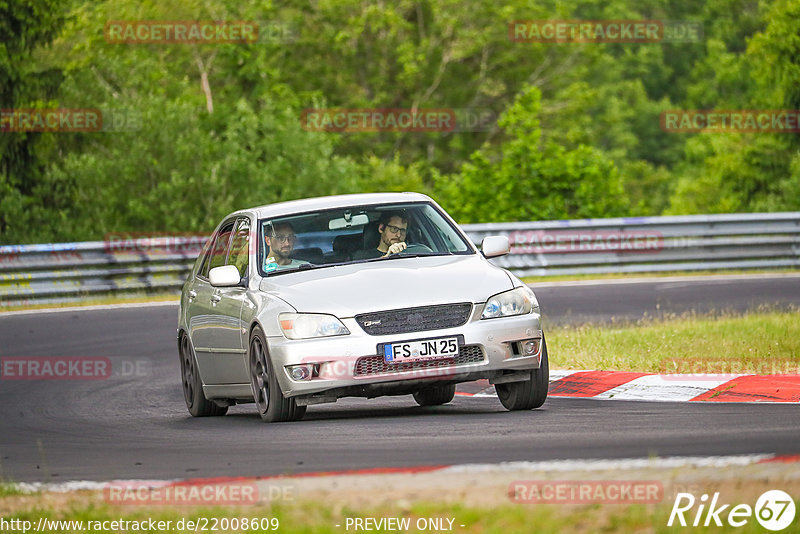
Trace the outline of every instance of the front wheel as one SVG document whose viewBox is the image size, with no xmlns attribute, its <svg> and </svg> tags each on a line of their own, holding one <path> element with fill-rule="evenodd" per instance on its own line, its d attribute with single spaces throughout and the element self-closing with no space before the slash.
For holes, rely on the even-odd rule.
<svg viewBox="0 0 800 534">
<path fill-rule="evenodd" d="M 284 397 L 281 391 L 267 350 L 267 346 L 263 332 L 260 328 L 256 327 L 253 332 L 249 347 L 249 355 L 251 387 L 257 409 L 263 421 L 268 422 L 282 422 L 300 420 L 306 412 L 306 406 L 297 406 L 295 399 Z"/>
<path fill-rule="evenodd" d="M 501 384 L 496 384 L 495 388 L 499 399 L 505 408 L 512 411 L 517 410 L 529 410 L 542 406 L 546 400 L 549 386 L 549 368 L 546 341 L 542 338 L 542 357 L 539 369 L 532 370 L 530 380 Z"/>
<path fill-rule="evenodd" d="M 182 387 L 187 408 L 190 414 L 195 417 L 220 416 L 227 414 L 228 406 L 220 406 L 212 401 L 207 400 L 203 393 L 202 384 L 198 370 L 196 358 L 187 334 L 181 334 L 179 349 L 180 362 L 181 366 Z"/>
</svg>

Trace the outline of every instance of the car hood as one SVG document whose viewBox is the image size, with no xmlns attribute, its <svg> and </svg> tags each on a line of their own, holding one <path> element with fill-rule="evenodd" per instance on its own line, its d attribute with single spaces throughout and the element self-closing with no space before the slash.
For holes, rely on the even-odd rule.
<svg viewBox="0 0 800 534">
<path fill-rule="evenodd" d="M 261 280 L 260 289 L 284 300 L 300 312 L 333 314 L 341 318 L 351 317 L 360 313 L 391 309 L 460 302 L 481 303 L 494 294 L 513 288 L 511 279 L 504 270 L 491 264 L 478 255 L 463 256 L 407 257 L 366 263 L 335 266 L 312 270 L 289 273 Z"/>
</svg>

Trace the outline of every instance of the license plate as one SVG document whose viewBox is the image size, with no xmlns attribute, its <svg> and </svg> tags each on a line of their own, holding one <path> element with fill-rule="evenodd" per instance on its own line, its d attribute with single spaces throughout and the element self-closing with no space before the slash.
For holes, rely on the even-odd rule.
<svg viewBox="0 0 800 534">
<path fill-rule="evenodd" d="M 456 337 L 422 340 L 418 340 L 399 343 L 388 343 L 383 346 L 384 358 L 387 363 L 400 363 L 440 358 L 456 356 L 459 352 L 459 338 Z"/>
</svg>

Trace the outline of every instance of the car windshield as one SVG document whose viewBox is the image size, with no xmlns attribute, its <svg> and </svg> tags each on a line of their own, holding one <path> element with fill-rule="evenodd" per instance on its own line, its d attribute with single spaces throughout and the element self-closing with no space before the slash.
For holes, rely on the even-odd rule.
<svg viewBox="0 0 800 534">
<path fill-rule="evenodd" d="M 299 270 L 319 268 L 346 263 L 381 261 L 419 256 L 430 256 L 460 254 L 474 254 L 474 250 L 447 219 L 431 203 L 407 203 L 401 204 L 338 208 L 259 220 L 258 266 L 263 277 Z M 392 246 L 391 254 L 386 254 Z"/>
</svg>

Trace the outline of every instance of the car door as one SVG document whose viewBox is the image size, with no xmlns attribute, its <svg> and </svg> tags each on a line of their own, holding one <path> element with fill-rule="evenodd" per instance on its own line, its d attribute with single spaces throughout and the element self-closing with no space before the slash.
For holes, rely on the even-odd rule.
<svg viewBox="0 0 800 534">
<path fill-rule="evenodd" d="M 218 368 L 215 362 L 214 354 L 216 348 L 220 343 L 216 339 L 219 322 L 217 315 L 216 289 L 210 285 L 208 274 L 211 269 L 225 264 L 228 250 L 233 233 L 236 219 L 232 219 L 223 223 L 212 237 L 211 244 L 206 252 L 205 257 L 187 292 L 187 325 L 196 356 L 201 377 L 204 384 L 214 384 L 221 383 Z"/>
<path fill-rule="evenodd" d="M 224 264 L 237 266 L 243 283 L 241 286 L 212 288 L 212 293 L 210 298 L 212 319 L 210 324 L 211 346 L 211 358 L 208 363 L 218 381 L 219 384 L 240 384 L 249 382 L 249 376 L 245 358 L 246 348 L 243 339 L 247 331 L 247 324 L 242 323 L 242 307 L 247 295 L 247 287 L 249 260 L 251 223 L 248 217 L 239 217 L 236 222 L 231 237 Z"/>
</svg>

